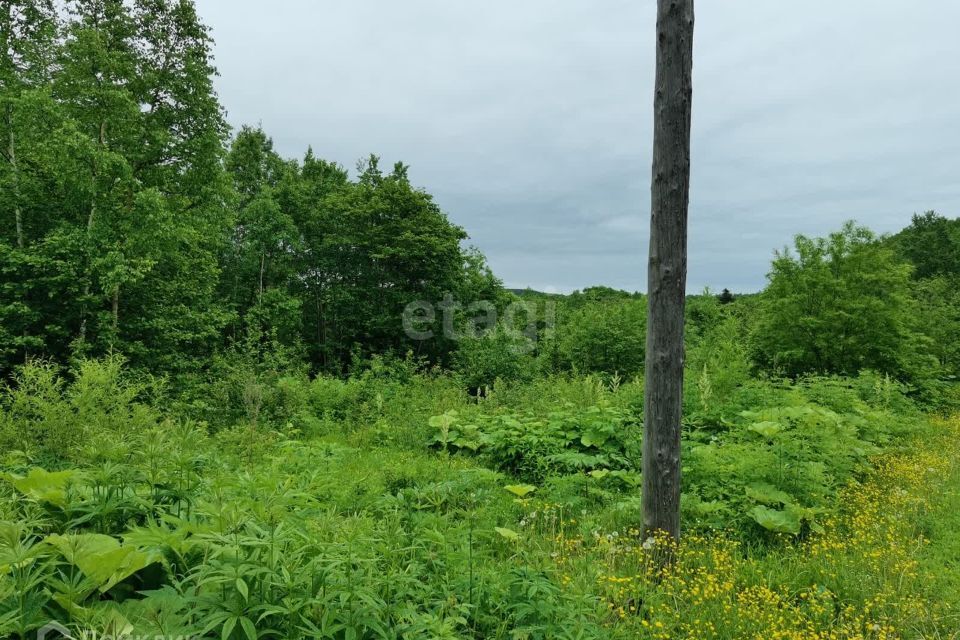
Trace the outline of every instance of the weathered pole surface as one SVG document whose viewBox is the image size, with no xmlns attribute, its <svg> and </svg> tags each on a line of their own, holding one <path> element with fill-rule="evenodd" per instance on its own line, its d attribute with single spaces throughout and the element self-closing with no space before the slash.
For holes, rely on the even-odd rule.
<svg viewBox="0 0 960 640">
<path fill-rule="evenodd" d="M 646 347 L 644 423 L 642 458 L 643 473 L 642 500 L 644 536 L 662 531 L 678 541 L 680 533 L 680 448 L 684 355 L 684 320 L 687 259 L 687 230 L 690 172 L 690 148 L 694 14 L 694 0 L 658 0 L 654 113 L 654 140 L 651 197 L 651 229 L 648 274 L 648 329 Z"/>
</svg>

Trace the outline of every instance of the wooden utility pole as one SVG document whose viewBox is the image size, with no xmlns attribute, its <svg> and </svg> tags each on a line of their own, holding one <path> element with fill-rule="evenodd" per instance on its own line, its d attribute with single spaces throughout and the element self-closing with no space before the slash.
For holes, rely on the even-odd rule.
<svg viewBox="0 0 960 640">
<path fill-rule="evenodd" d="M 684 320 L 687 259 L 687 227 L 689 196 L 694 0 L 658 0 L 654 116 L 654 140 L 651 197 L 651 228 L 648 273 L 648 327 L 646 348 L 644 423 L 642 460 L 643 472 L 643 514 L 644 536 L 662 531 L 678 541 L 680 533 L 680 446 L 684 357 Z"/>
</svg>

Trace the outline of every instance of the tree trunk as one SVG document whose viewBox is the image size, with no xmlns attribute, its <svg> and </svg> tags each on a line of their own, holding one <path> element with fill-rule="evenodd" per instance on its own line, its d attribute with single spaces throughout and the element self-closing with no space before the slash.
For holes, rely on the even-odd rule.
<svg viewBox="0 0 960 640">
<path fill-rule="evenodd" d="M 262 304 L 264 289 L 265 258 L 265 253 L 261 253 L 261 257 L 259 275 L 258 298 L 258 305 Z"/>
<path fill-rule="evenodd" d="M 689 195 L 693 32 L 694 20 L 693 0 L 658 0 L 654 121 L 654 142 L 651 196 L 651 229 L 648 274 L 648 328 L 646 350 L 642 493 L 644 536 L 662 532 L 678 541 L 680 533 L 680 446 L 684 356 L 684 318 L 687 256 L 687 223 Z"/>
<path fill-rule="evenodd" d="M 84 300 L 81 306 L 81 322 L 79 334 L 79 342 L 84 343 L 86 339 L 87 329 L 87 316 L 88 314 L 86 305 L 91 291 L 92 269 L 88 259 L 86 279 L 84 284 L 83 295 Z M 87 221 L 87 233 L 88 249 L 92 239 L 92 234 L 97 212 L 97 194 L 96 183 L 98 176 L 98 169 L 95 157 L 93 161 L 92 172 L 94 189 Z M 98 141 L 98 149 L 102 150 L 105 145 L 106 122 L 102 120 L 99 126 Z"/>
<path fill-rule="evenodd" d="M 320 355 L 321 368 L 326 372 L 327 363 L 326 324 L 325 307 L 321 300 L 320 292 L 317 288 L 315 295 L 317 310 L 317 332 L 318 348 Z"/>
<path fill-rule="evenodd" d="M 12 105 L 8 105 L 6 112 L 6 123 L 8 130 L 8 146 L 7 150 L 8 160 L 11 166 L 13 208 L 14 210 L 16 241 L 18 249 L 23 251 L 25 247 L 25 236 L 22 217 L 20 179 L 20 174 L 16 151 L 16 137 L 14 129 Z M 25 365 L 30 359 L 30 353 L 28 345 L 29 333 L 26 320 L 22 332 L 24 359 Z M 29 307 L 28 302 L 28 294 L 25 289 L 22 294 L 25 307 Z"/>
<path fill-rule="evenodd" d="M 120 290 L 120 286 L 119 284 L 115 286 L 113 293 L 111 306 L 112 320 L 112 341 L 115 341 L 117 336 L 119 325 L 119 310 Z"/>
<path fill-rule="evenodd" d="M 90 295 L 92 286 L 92 270 L 90 264 L 90 258 L 88 254 L 85 282 L 83 290 L 83 300 L 81 304 L 81 321 L 79 333 L 79 342 L 83 344 L 86 340 L 87 330 L 87 301 Z M 87 236 L 88 252 L 92 237 L 92 232 L 96 214 L 96 195 L 95 193 L 91 204 L 87 222 Z"/>
<path fill-rule="evenodd" d="M 23 249 L 25 245 L 21 206 L 20 179 L 19 166 L 16 154 L 16 140 L 13 125 L 13 107 L 8 105 L 6 116 L 8 131 L 8 148 L 7 152 L 9 161 L 11 166 L 12 180 L 12 191 L 17 245 L 19 249 Z"/>
<path fill-rule="evenodd" d="M 96 160 L 94 158 L 92 175 L 93 179 L 94 190 L 87 222 L 87 233 L 88 237 L 92 234 L 92 230 L 94 225 L 96 214 L 96 202 L 97 198 L 96 181 L 98 178 L 98 170 Z M 106 132 L 106 122 L 102 120 L 99 126 L 98 141 L 98 150 L 102 150 L 106 144 L 105 140 Z"/>
</svg>

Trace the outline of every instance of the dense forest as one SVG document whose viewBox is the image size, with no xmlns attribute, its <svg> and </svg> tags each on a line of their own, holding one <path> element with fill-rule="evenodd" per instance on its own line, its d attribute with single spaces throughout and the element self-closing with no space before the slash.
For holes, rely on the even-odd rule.
<svg viewBox="0 0 960 640">
<path fill-rule="evenodd" d="M 669 568 L 647 560 L 650 542 L 637 536 L 647 296 L 599 286 L 564 295 L 508 290 L 402 162 L 386 170 L 372 154 L 350 171 L 307 150 L 301 159 L 283 158 L 261 127 L 229 128 L 214 88 L 213 43 L 191 0 L 6 0 L 0 14 L 0 637 L 30 639 L 46 624 L 99 637 L 332 638 L 857 638 L 954 637 L 960 627 L 960 587 L 955 574 L 960 466 L 960 386 L 960 221 L 932 212 L 905 216 L 902 232 L 885 236 L 848 221 L 824 238 L 800 236 L 775 253 L 762 292 L 709 291 L 687 296 L 683 436 L 683 544 Z"/>
<path fill-rule="evenodd" d="M 308 152 L 300 163 L 279 157 L 263 131 L 244 128 L 231 138 L 212 86 L 211 42 L 191 3 L 90 1 L 72 3 L 69 15 L 56 15 L 52 2 L 9 3 L 4 13 L 3 103 L 5 152 L 2 205 L 11 218 L 3 230 L 2 371 L 33 357 L 59 361 L 122 352 L 135 368 L 181 376 L 203 371 L 212 355 L 245 345 L 247 350 L 285 352 L 316 370 L 341 371 L 354 355 L 406 349 L 394 310 L 417 298 L 440 299 L 447 290 L 465 298 L 493 297 L 496 284 L 479 255 L 460 247 L 466 233 L 450 223 L 426 193 L 411 186 L 405 165 L 383 172 L 374 156 L 362 162 L 353 181 L 345 170 Z M 438 344 L 429 355 L 439 359 L 446 347 Z"/>
</svg>

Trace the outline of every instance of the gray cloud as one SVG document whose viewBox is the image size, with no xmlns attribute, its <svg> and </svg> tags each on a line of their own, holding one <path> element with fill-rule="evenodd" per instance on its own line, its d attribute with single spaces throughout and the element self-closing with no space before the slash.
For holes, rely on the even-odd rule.
<svg viewBox="0 0 960 640">
<path fill-rule="evenodd" d="M 649 203 L 655 3 L 651 0 L 543 0 L 468 2 L 430 0 L 329 2 L 318 0 L 196 0 L 217 41 L 218 89 L 232 124 L 262 123 L 284 155 L 300 157 L 310 144 L 319 155 L 349 167 L 371 151 L 412 165 L 412 179 L 433 194 L 452 220 L 465 227 L 507 285 L 567 291 L 595 284 L 644 290 Z M 789 242 L 795 233 L 824 234 L 852 217 L 884 233 L 906 225 L 912 212 L 933 209 L 960 216 L 960 85 L 958 81 L 960 4 L 952 0 L 810 0 L 800 3 L 735 0 L 700 0 L 697 7 L 689 288 L 762 288 L 772 250 Z"/>
</svg>

